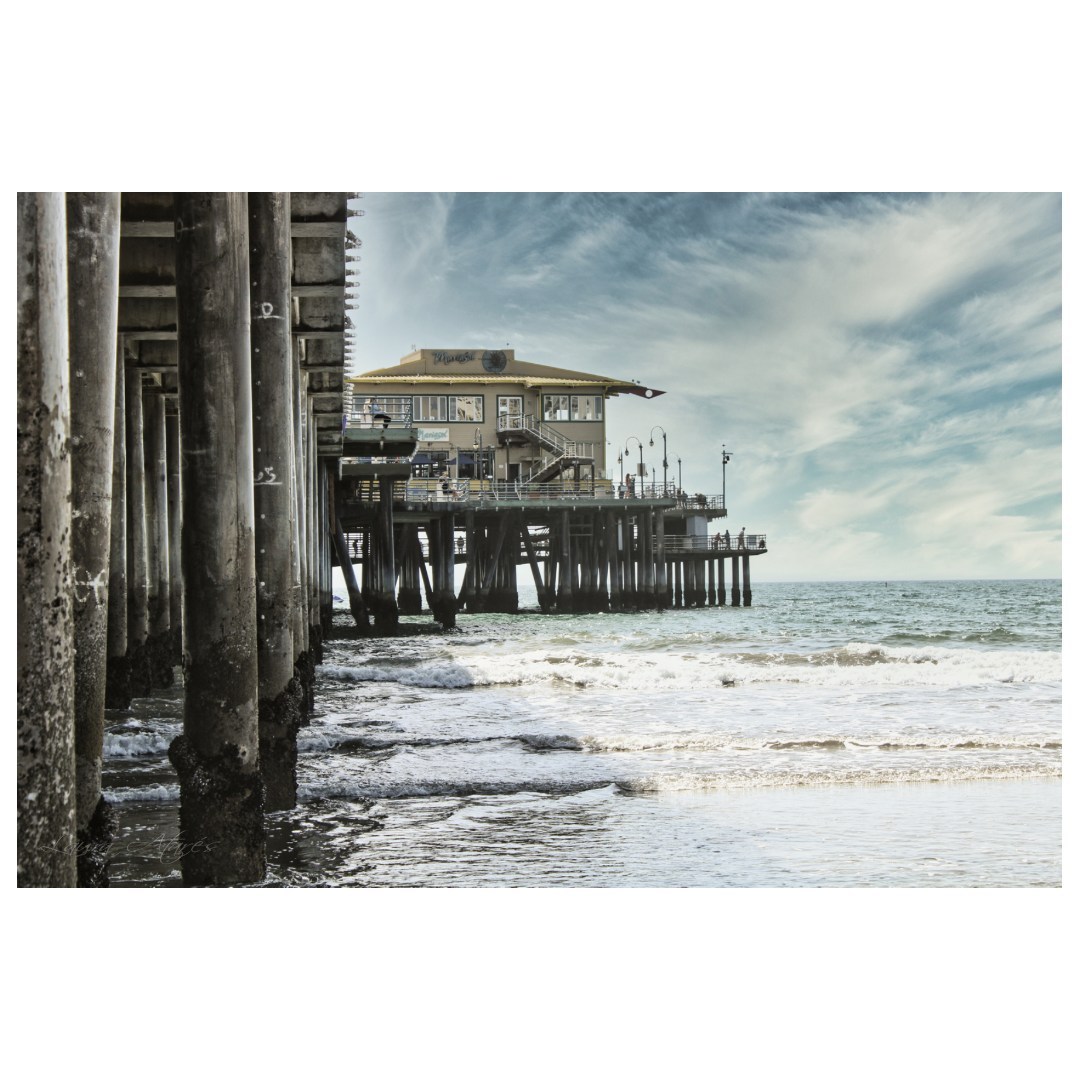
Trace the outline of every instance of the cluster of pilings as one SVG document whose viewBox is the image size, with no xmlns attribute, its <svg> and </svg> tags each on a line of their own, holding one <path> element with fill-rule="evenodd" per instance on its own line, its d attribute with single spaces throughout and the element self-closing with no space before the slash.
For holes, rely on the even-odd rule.
<svg viewBox="0 0 1080 1080">
<path fill-rule="evenodd" d="M 180 778 L 182 867 L 185 884 L 223 885 L 261 880 L 265 871 L 263 812 L 293 807 L 296 800 L 296 730 L 312 703 L 314 671 L 332 612 L 329 530 L 331 486 L 318 451 L 318 425 L 294 341 L 289 193 L 177 193 L 171 202 L 176 221 L 153 233 L 174 245 L 175 284 L 150 286 L 175 298 L 175 327 L 158 335 L 175 340 L 174 385 L 153 378 L 131 357 L 118 316 L 121 270 L 121 199 L 117 193 L 28 194 L 18 196 L 18 882 L 20 886 L 104 886 L 115 821 L 101 790 L 105 710 L 169 685 L 183 663 L 185 725 L 169 751 Z"/>
<path fill-rule="evenodd" d="M 339 523 L 338 561 L 344 570 L 354 614 L 359 610 L 365 627 L 368 611 L 375 616 L 375 634 L 394 634 L 399 614 L 420 615 L 424 599 L 439 624 L 453 627 L 457 611 L 513 613 L 518 611 L 517 567 L 529 565 L 541 610 L 546 613 L 659 610 L 673 608 L 727 605 L 726 564 L 731 564 L 731 606 L 751 605 L 749 559 L 765 550 L 680 549 L 666 542 L 666 507 L 629 502 L 598 509 L 554 504 L 541 509 L 508 506 L 479 508 L 432 503 L 424 509 L 400 504 L 395 511 L 391 481 L 383 481 L 381 499 L 360 504 L 339 500 L 350 527 L 347 536 Z M 464 564 L 461 588 L 454 596 L 454 566 Z M 353 562 L 362 564 L 361 580 L 354 577 Z"/>
</svg>

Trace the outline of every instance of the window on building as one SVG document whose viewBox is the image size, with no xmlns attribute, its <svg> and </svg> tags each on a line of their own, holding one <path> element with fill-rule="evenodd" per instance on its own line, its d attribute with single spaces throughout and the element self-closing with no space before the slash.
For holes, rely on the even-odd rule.
<svg viewBox="0 0 1080 1080">
<path fill-rule="evenodd" d="M 501 426 L 514 427 L 519 425 L 520 419 L 523 414 L 523 398 L 519 396 L 497 396 L 497 403 L 498 418 Z"/>
<path fill-rule="evenodd" d="M 448 470 L 449 453 L 445 451 L 429 451 L 416 453 L 412 460 L 412 476 L 419 478 L 437 478 Z"/>
<path fill-rule="evenodd" d="M 447 400 L 445 396 L 433 395 L 413 396 L 413 422 L 447 422 Z"/>
<path fill-rule="evenodd" d="M 457 459 L 457 478 L 462 479 L 488 479 L 493 476 L 494 464 L 494 452 L 489 450 L 475 451 L 458 450 Z"/>
<path fill-rule="evenodd" d="M 558 421 L 565 421 L 569 419 L 569 395 L 556 395 L 544 394 L 543 399 L 543 412 L 544 420 L 549 422 Z"/>
<path fill-rule="evenodd" d="M 483 395 L 450 395 L 448 399 L 447 418 L 449 422 L 483 423 L 484 418 L 484 402 Z"/>
<path fill-rule="evenodd" d="M 603 419 L 603 395 L 573 395 L 570 399 L 570 419 L 576 421 L 599 421 Z"/>
</svg>

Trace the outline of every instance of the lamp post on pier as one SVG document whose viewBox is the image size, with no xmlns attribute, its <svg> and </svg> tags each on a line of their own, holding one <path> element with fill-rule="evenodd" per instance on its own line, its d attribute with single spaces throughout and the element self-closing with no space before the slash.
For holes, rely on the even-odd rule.
<svg viewBox="0 0 1080 1080">
<path fill-rule="evenodd" d="M 729 462 L 731 454 L 726 449 L 725 444 L 722 444 L 722 504 L 726 512 L 726 464 Z"/>
<path fill-rule="evenodd" d="M 668 460 L 667 455 L 667 439 L 666 432 L 661 426 L 657 425 L 652 428 L 650 435 L 650 447 L 654 446 L 652 433 L 658 430 L 661 432 L 663 443 L 663 459 L 662 463 L 663 469 L 663 474 L 664 492 L 666 497 Z"/>
<path fill-rule="evenodd" d="M 638 484 L 636 485 L 639 489 L 644 486 L 644 480 L 646 475 L 643 460 L 643 445 L 640 439 L 635 436 L 630 436 L 627 440 L 625 451 L 628 458 L 630 452 L 629 443 L 632 440 L 638 442 L 639 450 Z M 637 497 L 641 497 L 640 489 Z"/>
<path fill-rule="evenodd" d="M 682 489 L 681 465 L 681 456 L 677 457 L 678 471 L 678 489 L 681 493 Z"/>
</svg>

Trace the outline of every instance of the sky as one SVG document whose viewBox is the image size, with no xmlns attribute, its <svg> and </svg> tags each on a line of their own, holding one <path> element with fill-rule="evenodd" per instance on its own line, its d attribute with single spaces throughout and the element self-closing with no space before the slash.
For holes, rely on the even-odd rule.
<svg viewBox="0 0 1080 1080">
<path fill-rule="evenodd" d="M 667 433 L 669 476 L 689 492 L 726 493 L 730 526 L 768 535 L 769 555 L 755 561 L 755 581 L 1061 577 L 1061 194 L 364 194 L 353 227 L 361 241 L 355 304 L 354 372 L 388 366 L 415 348 L 514 348 L 517 359 L 636 380 L 666 392 L 650 401 L 624 395 L 608 401 L 608 461 L 627 446 L 636 465 L 640 438 L 648 471 L 662 479 L 662 431 Z M 720 463 L 722 445 L 731 453 L 724 483 Z"/>
</svg>

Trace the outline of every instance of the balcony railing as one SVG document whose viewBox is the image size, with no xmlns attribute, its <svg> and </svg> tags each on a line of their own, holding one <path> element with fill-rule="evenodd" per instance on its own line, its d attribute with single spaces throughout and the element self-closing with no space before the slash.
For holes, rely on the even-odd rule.
<svg viewBox="0 0 1080 1080">
<path fill-rule="evenodd" d="M 766 534 L 747 534 L 732 536 L 728 531 L 699 536 L 664 536 L 664 551 L 672 553 L 683 553 L 717 551 L 721 552 L 758 551 L 766 549 Z"/>
<path fill-rule="evenodd" d="M 405 427 L 412 427 L 412 396 L 390 396 L 386 397 L 353 398 L 345 414 L 346 425 L 368 428 Z"/>
</svg>

